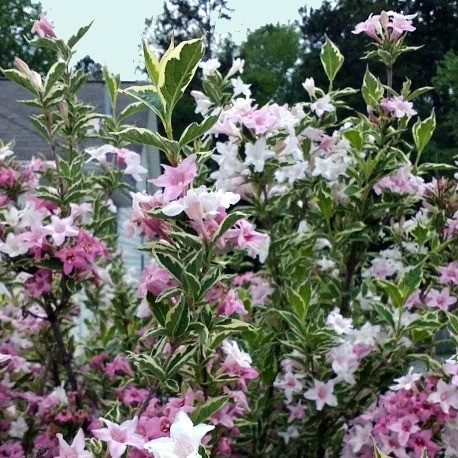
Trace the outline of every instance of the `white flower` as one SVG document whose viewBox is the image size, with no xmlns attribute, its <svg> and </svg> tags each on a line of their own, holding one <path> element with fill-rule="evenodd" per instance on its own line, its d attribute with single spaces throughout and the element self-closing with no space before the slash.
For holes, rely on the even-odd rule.
<svg viewBox="0 0 458 458">
<path fill-rule="evenodd" d="M 0 242 L 0 252 L 7 254 L 8 256 L 12 258 L 26 253 L 28 250 L 18 238 L 15 234 L 9 233 L 6 238 L 6 242 Z"/>
<path fill-rule="evenodd" d="M 176 201 L 171 202 L 162 208 L 162 212 L 168 216 L 175 216 L 184 211 L 190 218 L 196 221 L 201 221 L 204 219 L 210 219 L 216 216 L 220 207 L 228 208 L 239 201 L 240 196 L 231 192 L 227 192 L 220 190 L 214 192 L 209 190 L 203 185 L 196 189 L 191 189 L 187 192 L 186 196 Z"/>
<path fill-rule="evenodd" d="M 414 387 L 416 382 L 421 379 L 422 375 L 417 373 L 413 373 L 414 368 L 415 367 L 411 366 L 407 375 L 393 380 L 398 383 L 389 387 L 390 389 L 395 391 L 404 390 L 410 390 Z"/>
<path fill-rule="evenodd" d="M 228 365 L 235 364 L 241 367 L 245 367 L 246 368 L 251 367 L 252 359 L 250 355 L 239 348 L 237 342 L 226 339 L 222 342 L 222 350 L 227 356 L 224 362 Z"/>
<path fill-rule="evenodd" d="M 306 79 L 302 85 L 304 88 L 308 93 L 311 98 L 312 98 L 315 96 L 316 90 L 314 79 L 315 78 L 306 78 Z"/>
<path fill-rule="evenodd" d="M 124 157 L 124 161 L 126 165 L 124 172 L 127 175 L 131 175 L 137 182 L 142 180 L 141 174 L 147 173 L 148 170 L 144 167 L 140 165 L 141 159 L 139 154 L 132 151 L 128 151 Z"/>
<path fill-rule="evenodd" d="M 154 454 L 154 458 L 202 458 L 198 452 L 202 439 L 208 432 L 214 429 L 214 426 L 202 424 L 194 426 L 187 414 L 183 411 L 179 411 L 174 420 L 170 428 L 170 437 L 164 437 L 147 442 L 143 446 L 145 449 Z"/>
<path fill-rule="evenodd" d="M 61 406 L 65 406 L 69 404 L 68 398 L 66 394 L 66 392 L 63 386 L 65 382 L 62 382 L 60 386 L 55 388 L 54 389 L 51 393 L 51 395 L 58 399 Z"/>
<path fill-rule="evenodd" d="M 326 325 L 332 329 L 340 335 L 350 333 L 353 329 L 352 321 L 351 318 L 344 318 L 341 314 L 338 308 L 336 308 L 330 312 L 326 320 Z"/>
<path fill-rule="evenodd" d="M 0 364 L 10 360 L 11 359 L 11 355 L 0 353 Z"/>
<path fill-rule="evenodd" d="M 16 438 L 21 439 L 23 438 L 28 429 L 28 425 L 27 424 L 23 417 L 19 417 L 18 419 L 12 422 L 11 423 L 9 431 L 9 435 Z"/>
<path fill-rule="evenodd" d="M 444 413 L 448 414 L 451 407 L 458 410 L 458 395 L 457 386 L 449 385 L 442 380 L 439 380 L 436 387 L 436 392 L 431 393 L 426 400 L 431 403 L 439 403 L 441 408 Z"/>
<path fill-rule="evenodd" d="M 210 59 L 204 62 L 200 62 L 199 66 L 202 70 L 204 78 L 205 78 L 211 75 L 216 72 L 218 68 L 220 68 L 221 64 L 218 59 Z"/>
<path fill-rule="evenodd" d="M 372 426 L 369 424 L 364 426 L 364 427 L 360 425 L 356 425 L 352 430 L 352 437 L 348 442 L 351 447 L 353 452 L 356 453 L 360 451 L 362 447 L 368 444 L 371 444 L 373 440 L 371 435 L 372 431 Z"/>
<path fill-rule="evenodd" d="M 288 444 L 290 439 L 296 438 L 299 437 L 299 432 L 298 428 L 293 426 L 289 426 L 285 432 L 279 432 L 278 435 L 283 438 L 286 444 Z"/>
<path fill-rule="evenodd" d="M 13 152 L 7 144 L 6 146 L 0 147 L 0 161 L 7 159 L 5 158 L 11 155 L 14 154 Z"/>
<path fill-rule="evenodd" d="M 195 113 L 199 114 L 199 112 L 202 116 L 206 116 L 209 112 L 210 108 L 213 104 L 211 100 L 203 93 L 199 91 L 194 90 L 190 92 L 192 93 L 191 94 L 194 98 L 196 102 L 196 106 Z"/>
<path fill-rule="evenodd" d="M 246 96 L 248 99 L 251 95 L 251 92 L 249 88 L 250 88 L 251 84 L 245 84 L 240 77 L 234 78 L 233 77 L 230 81 L 233 88 L 234 96 L 242 95 L 242 94 Z"/>
<path fill-rule="evenodd" d="M 311 110 L 314 111 L 317 116 L 320 117 L 326 112 L 331 112 L 335 111 L 335 108 L 331 103 L 330 97 L 331 96 L 327 95 L 317 100 L 313 103 L 310 106 Z"/>
<path fill-rule="evenodd" d="M 246 156 L 245 161 L 245 165 L 253 165 L 256 172 L 263 172 L 265 163 L 266 160 L 270 158 L 275 156 L 275 153 L 267 148 L 266 140 L 263 136 L 253 144 L 248 142 L 245 147 L 245 152 Z"/>
<path fill-rule="evenodd" d="M 242 73 L 244 68 L 245 60 L 238 58 L 233 60 L 233 63 L 226 76 L 227 79 L 236 74 L 237 72 Z"/>
<path fill-rule="evenodd" d="M 113 153 L 115 148 L 111 145 L 103 145 L 103 146 L 96 148 L 90 148 L 86 150 L 87 154 L 89 154 L 90 158 L 85 162 L 91 162 L 89 161 L 95 160 L 102 164 L 106 164 L 107 160 L 106 155 L 109 153 Z"/>
</svg>

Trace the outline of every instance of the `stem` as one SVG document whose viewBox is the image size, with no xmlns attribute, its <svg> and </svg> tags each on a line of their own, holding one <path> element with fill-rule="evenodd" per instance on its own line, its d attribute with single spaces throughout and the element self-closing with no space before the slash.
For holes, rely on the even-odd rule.
<svg viewBox="0 0 458 458">
<path fill-rule="evenodd" d="M 154 393 L 156 390 L 156 384 L 153 382 L 145 399 L 138 413 L 138 417 L 139 419 L 146 410 L 150 402 L 153 397 Z"/>
<path fill-rule="evenodd" d="M 392 88 L 393 84 L 393 69 L 392 65 L 388 65 L 390 66 L 387 66 L 387 86 L 390 88 Z"/>
<path fill-rule="evenodd" d="M 65 190 L 60 167 L 60 163 L 59 158 L 57 154 L 56 145 L 53 132 L 52 131 L 52 120 L 50 110 L 43 106 L 43 113 L 45 117 L 46 123 L 46 128 L 48 136 L 48 144 L 50 148 L 54 161 L 56 165 L 56 169 L 59 183 L 59 190 L 62 198 L 63 197 Z"/>
<path fill-rule="evenodd" d="M 50 324 L 57 347 L 57 350 L 60 361 L 64 368 L 67 375 L 68 382 L 71 388 L 76 394 L 76 403 L 79 408 L 81 407 L 81 400 L 78 391 L 78 387 L 76 378 L 72 368 L 72 357 L 66 349 L 62 333 L 59 326 L 58 317 L 58 313 L 54 310 L 49 302 L 45 302 L 45 308 L 48 320 Z"/>
</svg>

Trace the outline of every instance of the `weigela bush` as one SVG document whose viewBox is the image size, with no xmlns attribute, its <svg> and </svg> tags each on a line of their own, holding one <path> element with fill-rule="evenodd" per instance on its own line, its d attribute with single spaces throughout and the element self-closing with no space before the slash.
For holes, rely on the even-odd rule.
<svg viewBox="0 0 458 458">
<path fill-rule="evenodd" d="M 74 47 L 90 27 L 84 27 L 67 41 L 58 38 L 45 14 L 34 24 L 35 46 L 53 48 L 60 57 L 45 76 L 38 74 L 19 59 L 2 73 L 31 94 L 26 104 L 37 110 L 31 124 L 45 138 L 50 151 L 23 163 L 14 159 L 14 144 L 0 144 L 0 238 L 2 295 L 0 351 L 0 456 L 178 458 L 211 456 L 404 457 L 434 457 L 458 455 L 458 364 L 451 358 L 458 338 L 457 187 L 449 165 L 421 162 L 421 156 L 435 129 L 435 114 L 420 120 L 414 102 L 431 88 L 414 89 L 408 78 L 400 89 L 392 86 L 396 60 L 415 49 L 406 45 L 408 32 L 414 32 L 414 16 L 383 12 L 354 27 L 372 39 L 364 58 L 382 61 L 387 75 L 375 76 L 368 65 L 360 90 L 336 87 L 335 78 L 345 58 L 328 38 L 323 44 L 321 60 L 330 85 L 319 89 L 311 76 L 303 84 L 305 101 L 291 106 L 272 103 L 259 108 L 242 78 L 244 61 L 236 58 L 227 75 L 220 74 L 218 60 L 202 61 L 204 50 L 202 38 L 171 45 L 160 60 L 145 42 L 142 51 L 150 83 L 121 90 L 119 77 L 103 69 L 112 116 L 99 114 L 78 99 L 77 92 L 88 77 L 69 66 Z M 143 238 L 142 250 L 151 258 L 138 279 L 129 278 L 115 244 L 118 229 Z M 202 72 L 202 91 L 192 91 L 202 122 L 190 124 L 179 137 L 173 131 L 172 115 L 178 101 L 197 71 Z M 132 206 L 124 228 L 116 228 L 112 193 L 128 186 L 125 175 L 139 182 L 146 178 L 155 192 L 131 192 Z M 158 148 L 167 160 L 159 177 L 148 177 L 140 155 L 130 149 L 134 143 Z M 163 125 L 163 134 L 125 124 L 133 113 L 151 109 Z M 346 97 L 360 93 L 368 109 L 361 114 L 346 104 Z M 120 111 L 117 104 L 119 91 L 132 96 L 133 103 Z M 98 145 L 84 149 L 86 139 L 97 139 Z"/>
</svg>

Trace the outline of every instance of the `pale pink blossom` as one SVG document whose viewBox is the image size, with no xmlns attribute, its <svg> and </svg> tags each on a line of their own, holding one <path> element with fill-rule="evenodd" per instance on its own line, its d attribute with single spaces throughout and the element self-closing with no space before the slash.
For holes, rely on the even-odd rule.
<svg viewBox="0 0 458 458">
<path fill-rule="evenodd" d="M 409 117 L 418 114 L 413 108 L 413 103 L 405 100 L 402 96 L 394 96 L 394 97 L 382 99 L 380 104 L 383 109 L 387 112 L 392 113 L 397 118 L 402 118 L 405 116 Z"/>
<path fill-rule="evenodd" d="M 440 310 L 447 311 L 449 307 L 457 302 L 457 297 L 451 296 L 448 286 L 439 291 L 433 288 L 429 290 L 428 294 L 426 296 L 426 306 L 433 308 L 439 308 Z"/>
<path fill-rule="evenodd" d="M 338 402 L 336 397 L 333 392 L 334 388 L 334 382 L 335 381 L 331 380 L 324 382 L 314 379 L 314 386 L 305 392 L 304 395 L 305 398 L 316 402 L 316 410 L 321 411 L 326 404 L 330 406 L 337 406 Z"/>
<path fill-rule="evenodd" d="M 311 110 L 314 111 L 317 116 L 320 117 L 326 112 L 334 112 L 335 110 L 334 104 L 333 106 L 329 95 L 327 95 L 317 100 L 310 105 Z"/>
<path fill-rule="evenodd" d="M 282 376 L 278 375 L 273 385 L 275 387 L 282 390 L 285 395 L 286 401 L 288 404 L 292 402 L 293 398 L 293 394 L 298 394 L 302 392 L 303 388 L 303 384 L 301 380 L 305 377 L 303 374 L 297 373 L 293 373 L 289 371 Z"/>
<path fill-rule="evenodd" d="M 429 403 L 439 403 L 441 408 L 444 413 L 448 414 L 451 407 L 458 410 L 458 396 L 457 387 L 453 385 L 449 385 L 442 380 L 439 380 L 436 387 L 436 391 L 430 394 L 427 399 Z"/>
<path fill-rule="evenodd" d="M 54 27 L 53 23 L 48 20 L 46 12 L 40 14 L 40 19 L 35 21 L 32 27 L 31 32 L 36 33 L 41 37 L 51 37 L 55 38 L 56 36 L 54 32 Z"/>
<path fill-rule="evenodd" d="M 104 418 L 100 418 L 100 421 L 105 423 L 108 427 L 99 429 L 92 430 L 92 434 L 97 438 L 108 443 L 108 450 L 112 458 L 120 458 L 125 452 L 128 446 L 136 447 L 141 449 L 145 443 L 145 439 L 140 434 L 136 433 L 136 430 L 138 422 L 138 417 L 135 417 L 131 420 L 127 420 L 119 425 Z"/>
<path fill-rule="evenodd" d="M 56 458 L 92 458 L 92 453 L 85 450 L 85 439 L 84 434 L 82 429 L 80 428 L 77 434 L 70 445 L 64 440 L 61 433 L 55 434 L 59 441 L 59 454 Z"/>
<path fill-rule="evenodd" d="M 43 227 L 47 234 L 51 236 L 56 246 L 59 247 L 64 243 L 66 237 L 75 237 L 79 235 L 79 231 L 73 224 L 73 218 L 71 217 L 61 218 L 55 215 L 51 215 L 51 223 Z"/>
<path fill-rule="evenodd" d="M 147 180 L 156 186 L 164 188 L 164 198 L 168 200 L 173 200 L 184 195 L 189 185 L 197 175 L 196 155 L 192 154 L 182 161 L 178 166 L 174 167 L 163 165 L 164 173 L 155 179 Z"/>
<path fill-rule="evenodd" d="M 422 375 L 417 373 L 413 373 L 414 367 L 412 366 L 409 370 L 408 374 L 399 378 L 393 380 L 397 383 L 394 385 L 390 386 L 390 389 L 394 391 L 405 390 L 411 390 L 416 386 L 416 382 L 421 379 Z"/>
</svg>

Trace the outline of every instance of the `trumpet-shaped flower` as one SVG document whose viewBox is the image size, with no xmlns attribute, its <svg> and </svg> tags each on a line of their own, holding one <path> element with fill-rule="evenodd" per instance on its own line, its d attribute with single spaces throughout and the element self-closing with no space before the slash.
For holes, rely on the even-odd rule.
<svg viewBox="0 0 458 458">
<path fill-rule="evenodd" d="M 135 417 L 131 420 L 127 420 L 119 425 L 103 418 L 99 418 L 108 426 L 104 428 L 92 430 L 92 434 L 97 438 L 108 443 L 108 450 L 112 458 L 120 458 L 126 451 L 128 446 L 133 446 L 141 449 L 145 441 L 143 437 L 136 432 L 138 421 L 138 417 Z"/>
<path fill-rule="evenodd" d="M 194 426 L 192 422 L 185 411 L 181 410 L 176 416 L 170 428 L 170 437 L 162 437 L 148 442 L 143 445 L 143 448 L 154 454 L 154 458 L 200 458 L 199 449 L 202 439 L 208 432 L 214 429 L 214 426 L 210 425 L 201 424 Z"/>
<path fill-rule="evenodd" d="M 168 200 L 173 200 L 184 195 L 188 186 L 193 180 L 197 174 L 196 155 L 192 154 L 176 167 L 172 167 L 167 165 L 163 165 L 164 173 L 155 179 L 148 180 L 156 186 L 164 188 L 164 197 Z"/>
<path fill-rule="evenodd" d="M 82 429 L 80 428 L 77 433 L 70 446 L 64 439 L 61 433 L 55 434 L 59 441 L 59 454 L 56 458 L 92 458 L 92 453 L 85 450 L 85 439 L 84 434 Z"/>
<path fill-rule="evenodd" d="M 36 20 L 33 25 L 31 31 L 33 33 L 37 33 L 41 37 L 56 37 L 54 31 L 54 27 L 53 23 L 48 20 L 46 13 L 42 13 L 39 20 Z"/>
</svg>

